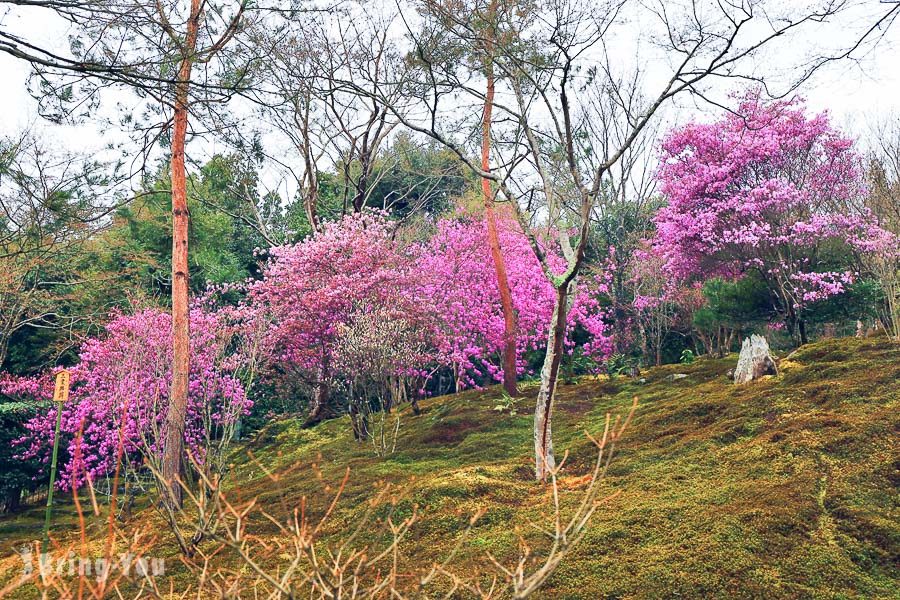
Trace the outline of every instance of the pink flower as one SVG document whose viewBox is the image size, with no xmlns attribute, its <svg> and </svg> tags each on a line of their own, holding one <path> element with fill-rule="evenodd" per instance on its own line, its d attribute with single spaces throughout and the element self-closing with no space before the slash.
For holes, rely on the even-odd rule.
<svg viewBox="0 0 900 600">
<path fill-rule="evenodd" d="M 832 128 L 826 113 L 807 118 L 802 101 L 797 99 L 764 103 L 757 92 L 746 93 L 736 111 L 713 123 L 692 123 L 671 132 L 663 142 L 658 177 L 668 204 L 655 217 L 657 233 L 652 245 L 663 259 L 665 271 L 676 280 L 687 281 L 717 276 L 738 277 L 751 268 L 758 270 L 771 285 L 785 312 L 844 292 L 854 277 L 820 265 L 823 245 L 838 245 L 854 251 L 898 253 L 897 237 L 878 227 L 870 213 L 850 209 L 865 192 L 861 157 L 853 150 L 853 142 Z"/>
<path fill-rule="evenodd" d="M 131 315 L 116 314 L 108 324 L 104 335 L 87 341 L 81 349 L 78 363 L 70 369 L 72 374 L 70 399 L 63 407 L 61 424 L 66 459 L 62 466 L 59 481 L 61 488 L 82 485 L 88 476 L 96 480 L 114 469 L 119 450 L 119 432 L 124 433 L 124 459 L 138 465 L 146 454 L 160 452 L 171 381 L 171 316 L 157 309 L 146 309 Z M 217 315 L 196 306 L 191 310 L 191 362 L 188 411 L 185 438 L 186 447 L 199 460 L 203 460 L 208 437 L 216 435 L 214 429 L 248 413 L 252 403 L 246 396 L 242 385 L 231 371 L 222 367 L 221 358 L 225 355 L 223 324 Z M 29 433 L 18 441 L 24 457 L 48 458 L 52 442 L 57 410 L 55 406 L 45 414 L 39 415 L 25 424 Z M 48 377 L 41 384 L 43 389 L 53 390 Z"/>
</svg>

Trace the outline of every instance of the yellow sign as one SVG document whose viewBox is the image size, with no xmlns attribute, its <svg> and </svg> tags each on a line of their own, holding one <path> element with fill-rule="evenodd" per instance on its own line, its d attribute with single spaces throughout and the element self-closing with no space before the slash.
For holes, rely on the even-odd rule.
<svg viewBox="0 0 900 600">
<path fill-rule="evenodd" d="M 55 402 L 65 403 L 68 399 L 69 394 L 70 372 L 67 370 L 63 370 L 56 374 L 54 397 Z"/>
</svg>

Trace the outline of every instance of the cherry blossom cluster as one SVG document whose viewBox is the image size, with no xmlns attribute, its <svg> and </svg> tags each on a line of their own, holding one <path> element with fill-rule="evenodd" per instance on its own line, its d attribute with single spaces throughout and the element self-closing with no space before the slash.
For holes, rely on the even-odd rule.
<svg viewBox="0 0 900 600">
<path fill-rule="evenodd" d="M 696 280 L 716 276 L 737 277 L 751 268 L 757 270 L 781 298 L 784 311 L 800 310 L 807 304 L 844 292 L 856 275 L 823 260 L 825 245 L 845 247 L 851 252 L 897 252 L 897 237 L 879 227 L 869 212 L 856 208 L 865 190 L 861 157 L 853 150 L 853 142 L 832 127 L 826 112 L 809 118 L 800 99 L 765 103 L 758 93 L 745 94 L 736 110 L 713 123 L 692 123 L 671 132 L 664 141 L 658 177 L 667 205 L 657 213 L 654 248 L 664 258 L 666 271 L 676 280 Z"/>
<path fill-rule="evenodd" d="M 171 316 L 159 309 L 145 309 L 130 315 L 117 314 L 107 325 L 103 335 L 89 340 L 82 347 L 78 362 L 72 369 L 70 399 L 62 408 L 63 461 L 59 481 L 62 488 L 82 486 L 88 477 L 96 480 L 112 471 L 121 452 L 126 463 L 139 464 L 149 455 L 160 453 L 171 380 Z M 207 441 L 214 428 L 233 421 L 250 410 L 252 403 L 246 396 L 240 381 L 220 365 L 225 350 L 217 315 L 196 306 L 191 310 L 191 362 L 188 413 L 185 435 L 186 446 L 197 460 L 203 461 Z M 36 457 L 47 463 L 54 435 L 57 407 L 45 412 L 26 423 L 28 434 L 18 441 L 24 458 Z M 34 389 L 32 398 L 43 393 Z M 52 384 L 42 387 L 52 391 Z"/>
<path fill-rule="evenodd" d="M 53 393 L 53 383 L 48 375 L 34 376 L 16 376 L 6 373 L 0 373 L 0 395 L 19 400 L 34 401 L 42 401 L 51 400 Z"/>
<path fill-rule="evenodd" d="M 381 213 L 369 212 L 325 224 L 322 231 L 300 243 L 273 249 L 261 280 L 250 285 L 248 309 L 272 323 L 267 337 L 272 362 L 309 380 L 350 378 L 354 361 L 340 355 L 341 349 L 354 346 L 341 342 L 341 335 L 355 331 L 352 321 L 360 315 L 391 309 L 391 319 L 403 325 L 402 330 L 417 333 L 415 340 L 398 341 L 397 347 L 416 348 L 405 357 L 392 356 L 397 372 L 427 374 L 439 366 L 451 367 L 462 386 L 473 386 L 486 380 L 502 380 L 499 357 L 504 344 L 504 325 L 497 282 L 482 221 L 462 216 L 437 221 L 435 234 L 427 240 L 403 244 L 394 224 Z M 501 220 L 500 237 L 517 317 L 517 360 L 521 374 L 526 371 L 525 353 L 545 345 L 554 293 L 526 239 L 512 219 Z M 611 346 L 597 295 L 605 290 L 605 282 L 586 281 L 569 314 L 572 328 L 580 326 L 591 335 L 584 351 L 602 358 Z"/>
</svg>

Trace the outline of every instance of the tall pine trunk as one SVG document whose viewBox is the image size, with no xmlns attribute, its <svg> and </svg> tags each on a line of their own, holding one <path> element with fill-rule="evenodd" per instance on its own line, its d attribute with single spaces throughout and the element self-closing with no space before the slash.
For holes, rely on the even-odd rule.
<svg viewBox="0 0 900 600">
<path fill-rule="evenodd" d="M 552 431 L 551 426 L 553 405 L 561 360 L 563 356 L 568 306 L 569 284 L 564 284 L 556 289 L 556 297 L 548 337 L 547 350 L 541 372 L 541 382 L 536 404 L 534 424 L 535 465 L 537 481 L 545 481 L 555 467 L 555 462 L 552 444 Z"/>
<path fill-rule="evenodd" d="M 516 365 L 517 349 L 516 318 L 505 263 L 500 244 L 490 179 L 482 177 L 482 186 L 488 241 L 497 278 L 504 321 L 503 380 L 504 390 L 511 396 L 517 396 L 517 372 Z M 485 62 L 487 86 L 484 104 L 482 130 L 481 167 L 484 172 L 490 172 L 491 119 L 495 90 L 495 82 L 491 55 L 491 47 L 489 43 Z"/>
<path fill-rule="evenodd" d="M 170 493 L 164 500 L 174 508 L 180 508 L 182 504 L 182 490 L 179 482 L 183 477 L 184 451 L 184 435 L 188 403 L 190 356 L 188 237 L 189 223 L 186 186 L 185 148 L 189 108 L 189 86 L 198 30 L 201 6 L 200 0 L 192 0 L 190 17 L 187 24 L 187 33 L 180 63 L 178 82 L 176 86 L 171 151 L 171 187 L 173 226 L 172 241 L 172 318 L 173 352 L 172 382 L 165 428 L 165 442 L 161 467 L 163 480 L 170 489 Z"/>
</svg>

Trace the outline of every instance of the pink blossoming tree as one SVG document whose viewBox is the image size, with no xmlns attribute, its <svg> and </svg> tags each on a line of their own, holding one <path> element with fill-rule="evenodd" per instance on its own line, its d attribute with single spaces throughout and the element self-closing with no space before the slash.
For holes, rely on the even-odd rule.
<svg viewBox="0 0 900 600">
<path fill-rule="evenodd" d="M 712 123 L 693 123 L 672 131 L 664 141 L 659 172 L 660 188 L 668 203 L 657 215 L 655 249 L 664 258 L 666 272 L 680 280 L 700 280 L 715 276 L 737 277 L 753 268 L 770 287 L 785 323 L 803 344 L 806 340 L 804 310 L 809 304 L 843 292 L 859 275 L 848 265 L 835 265 L 825 250 L 837 248 L 844 253 L 881 251 L 896 244 L 896 239 L 878 226 L 867 211 L 855 208 L 865 192 L 860 158 L 853 149 L 853 142 L 832 127 L 826 112 L 809 118 L 800 99 L 764 103 L 756 92 L 745 95 L 735 111 Z"/>
<path fill-rule="evenodd" d="M 312 425 L 334 414 L 335 410 L 331 396 L 335 387 L 355 378 L 351 362 L 338 355 L 341 336 L 351 330 L 355 316 L 363 315 L 375 307 L 389 307 L 405 316 L 406 321 L 418 324 L 420 331 L 427 332 L 433 311 L 428 302 L 417 302 L 416 293 L 420 272 L 413 269 L 414 261 L 397 240 L 393 225 L 381 213 L 364 212 L 346 216 L 337 222 L 327 222 L 311 237 L 299 243 L 272 248 L 261 280 L 249 285 L 247 310 L 270 324 L 266 342 L 269 365 L 302 382 L 306 388 L 312 391 L 307 424 Z M 431 359 L 427 353 L 392 359 L 398 368 L 418 368 Z"/>
<path fill-rule="evenodd" d="M 498 358 L 505 348 L 505 324 L 499 300 L 499 290 L 488 252 L 488 240 L 482 224 L 472 218 L 442 219 L 437 225 L 437 234 L 418 251 L 419 268 L 429 276 L 422 281 L 421 296 L 431 299 L 440 315 L 441 335 L 438 341 L 442 357 L 453 372 L 457 390 L 475 385 L 484 380 L 503 380 Z M 524 353 L 538 347 L 543 341 L 542 328 L 546 327 L 551 306 L 546 289 L 535 275 L 539 266 L 524 237 L 516 232 L 510 220 L 498 220 L 499 241 L 505 252 L 507 273 L 516 319 L 516 371 L 521 375 L 525 372 Z"/>
<path fill-rule="evenodd" d="M 352 390 L 394 390 L 385 397 L 415 400 L 430 377 L 443 368 L 452 370 L 458 389 L 502 379 L 501 360 L 507 339 L 502 305 L 483 224 L 467 217 L 439 220 L 436 234 L 426 241 L 403 244 L 394 224 L 379 213 L 360 213 L 323 225 L 321 230 L 302 243 L 273 248 L 262 280 L 249 285 L 247 310 L 269 323 L 266 339 L 270 370 L 303 382 L 311 397 L 308 424 L 313 424 L 342 409 L 329 397 L 336 391 L 350 391 L 348 410 L 363 409 Z M 525 353 L 544 347 L 553 304 L 553 288 L 541 274 L 541 266 L 517 224 L 509 218 L 497 220 L 516 314 L 516 365 L 520 375 L 527 370 Z M 605 290 L 603 282 L 594 282 L 575 297 L 569 319 L 569 332 L 580 326 L 588 335 L 582 351 L 602 360 L 611 347 L 598 296 Z"/>
<path fill-rule="evenodd" d="M 121 458 L 126 467 L 147 463 L 158 466 L 162 456 L 172 374 L 171 315 L 158 309 L 145 309 L 129 315 L 114 316 L 102 336 L 87 341 L 82 348 L 79 361 L 72 369 L 72 389 L 69 401 L 62 407 L 63 462 L 59 483 L 62 488 L 78 487 L 112 473 Z M 212 463 L 225 448 L 219 442 L 228 440 L 230 427 L 252 407 L 240 381 L 223 362 L 231 340 L 217 315 L 195 305 L 191 312 L 191 362 L 188 411 L 184 444 L 197 464 Z M 48 462 L 57 411 L 55 406 L 27 423 L 28 435 L 19 440 L 24 458 L 36 457 Z"/>
<path fill-rule="evenodd" d="M 472 386 L 483 379 L 503 381 L 498 359 L 504 348 L 504 319 L 500 304 L 499 291 L 487 252 L 488 244 L 483 226 L 472 218 L 439 220 L 437 233 L 421 251 L 418 262 L 422 271 L 429 274 L 421 296 L 432 298 L 436 304 L 442 326 L 440 355 L 452 369 L 457 381 L 457 389 Z M 527 370 L 525 353 L 545 347 L 555 297 L 553 287 L 541 273 L 541 265 L 517 223 L 510 218 L 498 220 L 499 239 L 504 253 L 514 309 L 516 313 L 517 373 L 522 376 Z M 602 361 L 611 351 L 609 331 L 598 297 L 607 291 L 603 278 L 585 277 L 573 299 L 567 321 L 567 350 L 574 351 L 573 334 L 576 327 L 581 327 L 588 336 L 580 350 L 596 361 Z M 561 270 L 564 264 L 562 257 L 555 257 Z"/>
</svg>

